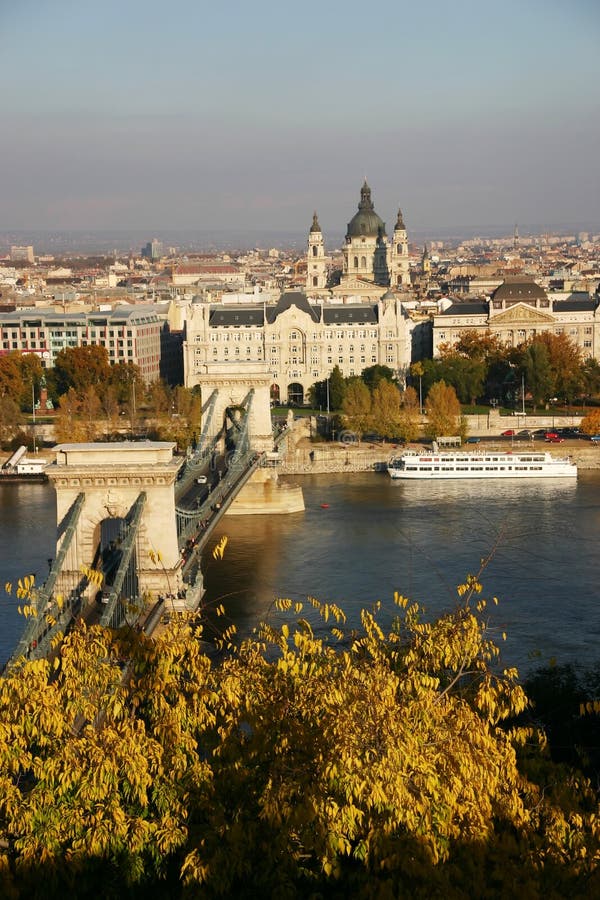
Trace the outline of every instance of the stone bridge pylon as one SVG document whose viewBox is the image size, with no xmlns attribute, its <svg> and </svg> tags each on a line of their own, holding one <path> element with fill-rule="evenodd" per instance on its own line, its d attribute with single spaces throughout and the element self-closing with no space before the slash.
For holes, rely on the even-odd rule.
<svg viewBox="0 0 600 900">
<path fill-rule="evenodd" d="M 180 553 L 178 543 L 174 494 L 174 484 L 181 461 L 173 457 L 174 442 L 137 442 L 61 444 L 55 448 L 56 464 L 47 467 L 46 471 L 56 491 L 57 517 L 60 539 L 61 526 L 79 495 L 84 494 L 84 501 L 71 544 L 71 549 L 62 571 L 63 576 L 76 578 L 82 566 L 93 567 L 103 547 L 114 544 L 121 524 L 125 522 L 139 497 L 145 495 L 136 536 L 135 559 L 138 592 L 140 597 L 155 598 L 159 595 L 176 595 L 182 588 Z"/>
<path fill-rule="evenodd" d="M 246 405 L 249 412 L 248 433 L 252 450 L 259 452 L 272 450 L 273 439 L 270 400 L 270 387 L 273 377 L 263 364 L 237 362 L 233 365 L 204 363 L 198 366 L 192 379 L 186 382 L 187 387 L 201 385 L 203 403 L 214 397 L 205 438 L 208 442 L 217 437 L 223 428 L 228 408 Z M 248 405 L 250 393 L 252 398 Z"/>
</svg>

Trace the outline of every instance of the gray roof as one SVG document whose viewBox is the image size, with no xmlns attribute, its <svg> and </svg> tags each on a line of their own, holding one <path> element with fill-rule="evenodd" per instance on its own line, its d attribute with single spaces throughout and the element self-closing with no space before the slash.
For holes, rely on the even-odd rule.
<svg viewBox="0 0 600 900">
<path fill-rule="evenodd" d="M 210 309 L 209 326 L 215 327 L 224 326 L 238 327 L 245 326 L 262 326 L 264 323 L 264 311 L 263 306 L 255 306 L 247 307 L 229 306 L 225 307 L 221 306 Z"/>
<path fill-rule="evenodd" d="M 329 325 L 342 324 L 376 324 L 378 321 L 378 309 L 376 305 L 362 304 L 350 306 L 348 305 L 343 305 L 336 307 L 325 307 L 323 311 L 323 317 L 324 323 Z"/>
<path fill-rule="evenodd" d="M 488 315 L 488 303 L 481 301 L 477 301 L 475 302 L 454 303 L 449 307 L 438 314 L 442 316 L 481 315 Z"/>
<path fill-rule="evenodd" d="M 361 199 L 358 206 L 358 211 L 348 224 L 346 238 L 366 236 L 373 237 L 385 234 L 385 224 L 376 212 L 371 197 L 371 190 L 365 179 L 361 192 Z"/>
<path fill-rule="evenodd" d="M 283 292 L 276 305 L 267 309 L 267 320 L 269 324 L 273 323 L 279 315 L 294 306 L 308 314 L 317 323 L 320 319 L 320 309 L 309 304 L 306 294 L 299 291 Z"/>
<path fill-rule="evenodd" d="M 514 303 L 531 301 L 537 299 L 547 298 L 546 291 L 531 278 L 521 277 L 508 278 L 493 292 L 492 296 L 494 300 L 500 300 Z"/>
<path fill-rule="evenodd" d="M 556 312 L 594 311 L 599 303 L 596 300 L 588 296 L 586 299 L 570 299 L 553 301 L 553 310 Z"/>
</svg>

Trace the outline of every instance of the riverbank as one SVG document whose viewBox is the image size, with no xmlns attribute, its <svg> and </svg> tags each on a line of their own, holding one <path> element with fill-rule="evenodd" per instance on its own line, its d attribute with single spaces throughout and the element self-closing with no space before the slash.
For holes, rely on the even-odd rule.
<svg viewBox="0 0 600 900">
<path fill-rule="evenodd" d="M 348 444 L 332 443 L 314 444 L 307 438 L 301 438 L 295 446 L 289 448 L 278 470 L 281 475 L 325 474 L 331 472 L 344 472 L 349 473 L 385 470 L 390 458 L 406 449 L 412 449 L 420 451 L 431 451 L 431 445 L 423 443 L 411 443 L 405 447 L 396 444 L 360 442 Z M 521 442 L 511 445 L 508 441 L 488 442 L 468 448 L 464 446 L 460 450 L 475 454 L 483 450 L 495 452 L 521 452 L 534 451 L 550 452 L 553 457 L 559 458 L 570 457 L 580 470 L 600 470 L 600 447 L 580 440 L 575 440 L 556 445 L 543 442 Z"/>
</svg>

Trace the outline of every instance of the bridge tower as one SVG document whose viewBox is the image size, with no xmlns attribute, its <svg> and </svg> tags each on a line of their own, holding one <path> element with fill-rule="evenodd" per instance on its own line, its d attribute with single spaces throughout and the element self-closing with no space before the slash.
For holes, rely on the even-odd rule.
<svg viewBox="0 0 600 900">
<path fill-rule="evenodd" d="M 236 365 L 203 363 L 195 369 L 193 381 L 185 384 L 190 387 L 198 383 L 201 387 L 203 401 L 216 391 L 215 406 L 212 411 L 207 439 L 215 438 L 223 428 L 227 409 L 243 405 L 252 390 L 253 396 L 249 411 L 248 433 L 252 449 L 259 452 L 272 450 L 273 440 L 270 401 L 271 374 L 262 363 L 235 362 Z"/>
<path fill-rule="evenodd" d="M 81 566 L 93 566 L 103 539 L 108 540 L 118 534 L 118 524 L 125 521 L 141 495 L 145 495 L 136 537 L 135 560 L 139 596 L 177 595 L 182 589 L 180 554 L 178 543 L 174 494 L 174 482 L 181 462 L 173 456 L 174 442 L 137 442 L 60 444 L 55 448 L 56 462 L 45 469 L 56 491 L 57 517 L 60 539 L 62 523 L 66 521 L 70 510 L 80 494 L 85 496 L 71 545 L 67 568 L 63 564 L 63 574 L 76 578 Z M 151 551 L 161 554 L 159 563 L 151 561 Z"/>
</svg>

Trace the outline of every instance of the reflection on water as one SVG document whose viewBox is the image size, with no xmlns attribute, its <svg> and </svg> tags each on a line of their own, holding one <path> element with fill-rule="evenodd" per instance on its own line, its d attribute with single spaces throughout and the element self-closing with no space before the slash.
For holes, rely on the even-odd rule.
<svg viewBox="0 0 600 900">
<path fill-rule="evenodd" d="M 16 583 L 23 575 L 35 574 L 37 582 L 43 581 L 48 573 L 48 559 L 53 558 L 56 550 L 56 521 L 55 494 L 53 488 L 47 484 L 13 483 L 0 486 L 0 666 L 6 661 L 20 636 L 25 623 L 17 611 L 18 603 L 13 592 L 9 597 L 5 591 L 6 582 Z"/>
<path fill-rule="evenodd" d="M 242 633 L 247 633 L 268 610 L 277 595 L 303 601 L 309 595 L 344 606 L 350 620 L 356 622 L 360 608 L 381 599 L 389 622 L 395 611 L 391 599 L 395 590 L 424 604 L 433 616 L 453 606 L 457 587 L 468 573 L 478 573 L 483 559 L 487 560 L 482 577 L 485 597 L 498 596 L 501 604 L 490 612 L 492 633 L 508 632 L 502 658 L 526 669 L 529 656 L 538 651 L 545 660 L 555 655 L 564 660 L 590 662 L 600 657 L 596 644 L 600 628 L 597 608 L 599 597 L 595 568 L 595 544 L 600 531 L 600 476 L 583 472 L 578 481 L 481 481 L 399 482 L 369 473 L 355 476 L 310 476 L 300 479 L 305 492 L 306 512 L 288 517 L 225 518 L 221 530 L 230 536 L 225 560 L 221 563 L 206 559 L 207 600 L 212 603 L 222 598 L 228 612 Z"/>
<path fill-rule="evenodd" d="M 292 479 L 303 484 L 307 511 L 289 516 L 226 517 L 215 534 L 215 543 L 225 532 L 229 539 L 223 562 L 213 561 L 209 548 L 203 560 L 209 605 L 222 601 L 241 634 L 247 634 L 269 611 L 276 596 L 304 601 L 308 595 L 342 605 L 354 624 L 362 607 L 378 599 L 384 604 L 386 625 L 395 611 L 391 599 L 395 590 L 424 604 L 432 616 L 453 607 L 456 586 L 488 560 L 482 577 L 485 597 L 498 596 L 500 605 L 489 610 L 492 633 L 508 632 L 508 640 L 503 646 L 504 659 L 526 670 L 530 655 L 539 650 L 543 659 L 588 663 L 600 660 L 600 629 L 596 547 L 600 530 L 600 474 L 583 472 L 576 481 L 480 481 L 400 482 L 379 474 L 314 476 Z M 46 485 L 0 485 L 1 585 L 33 571 L 42 579 L 55 549 L 55 509 L 53 488 Z M 23 623 L 16 615 L 15 602 L 4 597 L 0 606 L 0 655 L 3 662 L 20 633 Z"/>
</svg>

